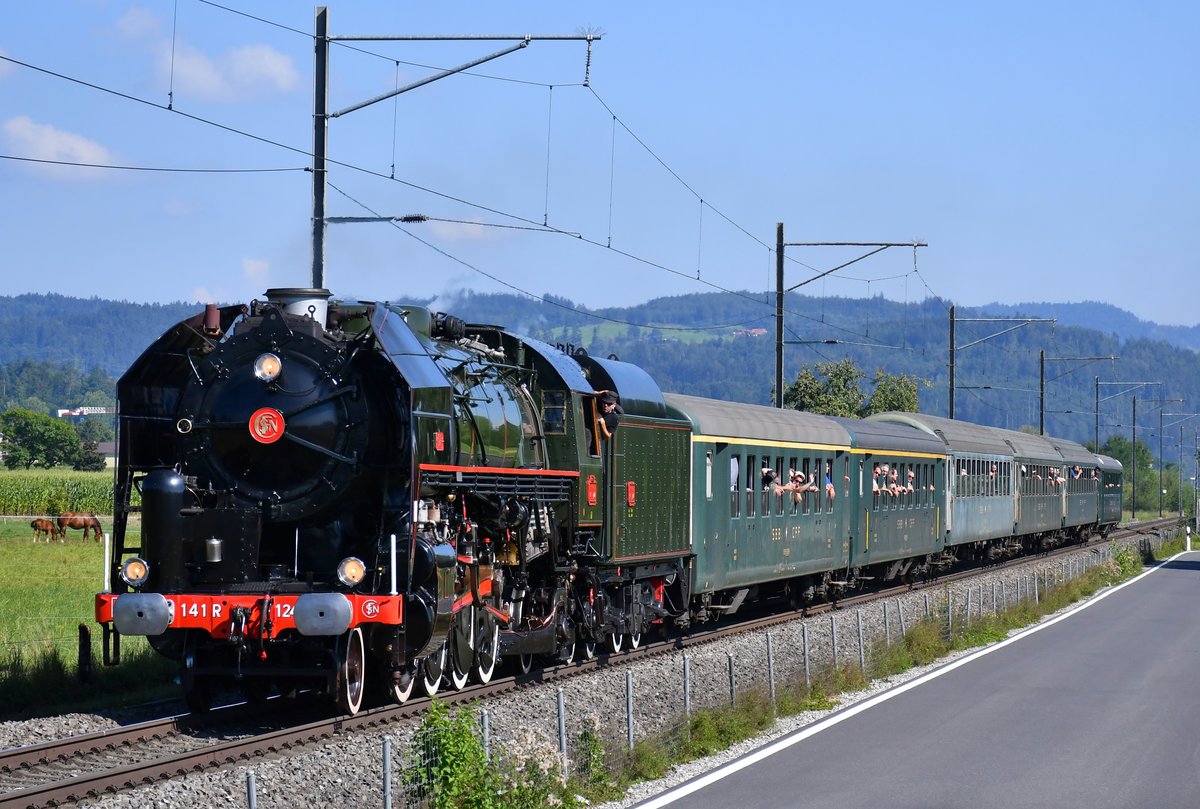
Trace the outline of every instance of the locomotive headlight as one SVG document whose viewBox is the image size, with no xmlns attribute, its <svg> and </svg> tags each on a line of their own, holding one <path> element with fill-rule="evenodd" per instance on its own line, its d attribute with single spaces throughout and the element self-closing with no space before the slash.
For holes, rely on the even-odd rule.
<svg viewBox="0 0 1200 809">
<path fill-rule="evenodd" d="M 276 355 L 272 353 L 264 353 L 257 357 L 254 364 L 254 373 L 257 378 L 264 382 L 272 382 L 280 375 L 282 364 L 280 358 Z"/>
<path fill-rule="evenodd" d="M 142 585 L 147 581 L 149 574 L 149 566 L 146 561 L 138 557 L 132 557 L 123 561 L 120 570 L 120 578 L 132 587 L 138 587 Z"/>
<path fill-rule="evenodd" d="M 359 559 L 355 557 L 348 557 L 339 563 L 337 572 L 338 578 L 343 584 L 349 587 L 353 587 L 362 581 L 365 576 L 366 570 L 365 564 Z"/>
</svg>

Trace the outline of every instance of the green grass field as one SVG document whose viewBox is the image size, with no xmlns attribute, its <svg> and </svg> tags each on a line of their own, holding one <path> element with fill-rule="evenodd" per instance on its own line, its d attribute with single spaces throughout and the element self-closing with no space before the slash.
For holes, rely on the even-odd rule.
<svg viewBox="0 0 1200 809">
<path fill-rule="evenodd" d="M 27 657 L 43 651 L 51 646 L 75 648 L 79 623 L 93 623 L 94 594 L 102 590 L 102 543 L 81 540 L 81 531 L 68 531 L 65 543 L 34 543 L 28 518 L 9 518 L 0 523 L 0 614 L 7 617 L 0 625 L 0 646 L 7 655 L 17 652 Z M 102 518 L 101 522 L 106 531 L 111 531 L 111 520 Z"/>
<path fill-rule="evenodd" d="M 34 542 L 28 518 L 11 517 L 0 520 L 0 613 L 4 618 L 0 623 L 0 719 L 49 713 L 66 705 L 86 706 L 134 702 L 169 693 L 175 666 L 152 652 L 143 638 L 122 638 L 122 665 L 111 669 L 102 666 L 100 626 L 94 622 L 94 595 L 103 589 L 103 542 L 83 541 L 81 531 L 68 531 L 65 543 Z M 86 625 L 91 635 L 91 678 L 82 683 L 78 672 L 79 625 Z M 104 530 L 111 533 L 111 518 L 100 517 Z"/>
</svg>

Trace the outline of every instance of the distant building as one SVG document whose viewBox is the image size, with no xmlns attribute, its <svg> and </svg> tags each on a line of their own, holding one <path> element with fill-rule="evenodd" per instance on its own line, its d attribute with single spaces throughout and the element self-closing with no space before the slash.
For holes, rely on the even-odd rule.
<svg viewBox="0 0 1200 809">
<path fill-rule="evenodd" d="M 753 328 L 749 329 L 740 329 L 733 332 L 734 337 L 746 336 L 747 337 L 758 337 L 767 335 L 768 333 L 767 329 L 763 328 Z"/>
<path fill-rule="evenodd" d="M 57 415 L 60 419 L 65 416 L 71 416 L 75 417 L 102 414 L 115 414 L 115 407 L 83 406 L 71 409 L 57 409 Z"/>
</svg>

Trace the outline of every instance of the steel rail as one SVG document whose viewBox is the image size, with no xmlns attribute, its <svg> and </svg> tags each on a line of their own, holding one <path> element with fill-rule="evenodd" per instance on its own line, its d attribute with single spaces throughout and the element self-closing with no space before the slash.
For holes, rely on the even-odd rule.
<svg viewBox="0 0 1200 809">
<path fill-rule="evenodd" d="M 198 738 L 196 749 L 133 764 L 80 773 L 64 779 L 18 789 L 0 795 L 0 809 L 35 808 L 98 797 L 195 772 L 219 768 L 330 740 L 343 734 L 376 729 L 417 721 L 433 701 L 425 696 L 402 704 L 372 708 L 355 716 L 338 716 L 213 744 Z M 482 700 L 588 672 L 621 666 L 644 658 L 712 642 L 734 634 L 757 631 L 777 625 L 918 590 L 1107 544 L 1109 539 L 1098 539 L 1063 546 L 1042 554 L 1021 556 L 941 575 L 926 582 L 903 585 L 699 631 L 619 653 L 601 653 L 591 660 L 544 667 L 526 674 L 501 678 L 490 683 L 436 695 L 438 700 L 451 704 Z M 58 762 L 70 762 L 80 757 L 184 735 L 190 730 L 205 729 L 233 719 L 235 712 L 228 719 L 198 723 L 193 715 L 178 715 L 40 744 L 0 751 L 0 774 L 15 774 Z M 1166 518 L 1118 529 L 1117 537 L 1151 533 L 1179 523 L 1178 518 Z"/>
</svg>

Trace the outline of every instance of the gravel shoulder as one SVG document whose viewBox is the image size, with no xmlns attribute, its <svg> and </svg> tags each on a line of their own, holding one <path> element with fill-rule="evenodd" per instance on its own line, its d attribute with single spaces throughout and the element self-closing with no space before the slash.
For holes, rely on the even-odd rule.
<svg viewBox="0 0 1200 809">
<path fill-rule="evenodd" d="M 392 746 L 391 777 L 397 791 L 411 760 L 410 731 L 398 728 L 357 734 L 304 750 L 139 787 L 135 790 L 80 801 L 78 806 L 110 809 L 218 805 L 247 805 L 247 773 L 254 772 L 257 806 L 266 809 L 312 805 L 379 807 L 384 795 L 384 738 Z M 626 738 L 626 672 L 631 673 L 634 686 L 634 725 L 637 738 L 648 737 L 682 722 L 684 653 L 678 651 L 615 667 L 606 667 L 551 685 L 534 685 L 486 704 L 493 753 L 557 762 L 559 745 L 557 706 L 561 689 L 568 740 L 575 739 L 583 727 L 599 728 L 602 736 L 620 743 Z M 1093 551 L 1081 550 L 1063 560 L 1033 560 L 1016 568 L 980 574 L 968 581 L 915 591 L 856 610 L 849 609 L 807 619 L 799 618 L 770 630 L 776 683 L 804 683 L 806 661 L 814 672 L 834 661 L 858 663 L 860 646 L 900 635 L 903 624 L 921 617 L 928 605 L 949 602 L 965 621 L 967 611 L 991 611 L 996 600 L 1014 602 L 1018 590 L 1028 597 L 1046 582 L 1098 558 Z M 737 690 L 767 686 L 766 639 L 763 632 L 734 636 L 687 649 L 692 710 L 729 701 L 729 660 L 733 660 Z M 662 779 L 633 786 L 621 800 L 604 804 L 605 809 L 623 809 L 856 703 L 925 674 L 976 650 L 970 650 L 871 684 L 863 691 L 841 695 L 834 709 L 782 718 L 770 731 L 713 756 L 678 766 Z M 22 746 L 117 725 L 111 717 L 72 714 L 24 722 L 0 723 L 0 747 Z"/>
</svg>

